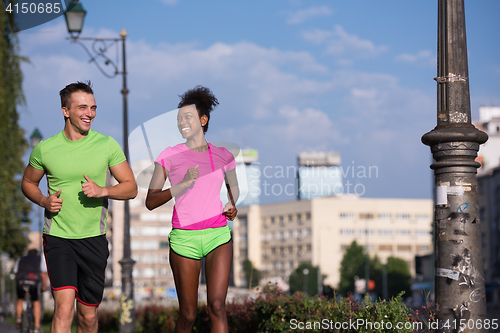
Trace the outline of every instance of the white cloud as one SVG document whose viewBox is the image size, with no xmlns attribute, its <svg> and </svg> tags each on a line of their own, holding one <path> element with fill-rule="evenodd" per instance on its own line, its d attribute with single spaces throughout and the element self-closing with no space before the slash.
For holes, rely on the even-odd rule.
<svg viewBox="0 0 500 333">
<path fill-rule="evenodd" d="M 302 110 L 286 105 L 279 109 L 278 113 L 280 121 L 276 124 L 266 126 L 266 133 L 273 133 L 277 138 L 277 142 L 286 142 L 292 146 L 303 146 L 302 150 L 319 150 L 323 149 L 322 145 L 331 140 L 336 141 L 340 140 L 340 132 L 335 128 L 334 124 L 326 113 L 320 110 L 312 108 L 306 108 Z"/>
<path fill-rule="evenodd" d="M 397 153 L 400 159 L 412 158 L 413 153 L 404 142 L 412 141 L 419 143 L 416 133 L 422 134 L 433 126 L 422 126 L 422 110 L 435 107 L 432 98 L 416 90 L 401 87 L 396 76 L 351 70 L 334 71 L 319 62 L 310 53 L 286 51 L 246 42 L 232 44 L 216 43 L 203 48 L 193 44 L 150 44 L 143 41 L 127 40 L 127 57 L 129 93 L 129 126 L 131 130 L 166 112 L 176 108 L 178 101 L 177 95 L 198 84 L 206 85 L 212 89 L 221 103 L 212 116 L 208 137 L 210 141 L 230 141 L 262 151 L 263 163 L 274 164 L 286 159 L 295 164 L 291 157 L 304 150 L 335 150 L 367 159 L 369 164 L 379 156 L 388 157 L 389 153 L 379 151 L 390 148 L 388 142 L 397 138 Z M 79 47 L 62 38 L 58 41 L 49 36 L 41 37 L 47 39 L 46 44 L 37 46 L 21 44 L 22 50 L 32 60 L 32 65 L 22 65 L 25 76 L 24 89 L 31 116 L 21 115 L 21 125 L 30 133 L 36 124 L 47 137 L 61 130 L 63 121 L 54 121 L 60 114 L 58 91 L 67 84 L 76 80 L 87 79 L 94 81 L 98 111 L 94 129 L 113 136 L 121 143 L 121 78 L 110 80 L 102 76 Z M 161 146 L 166 140 L 160 139 L 160 145 L 154 136 L 149 143 Z M 435 118 L 434 114 L 429 116 L 431 123 Z M 177 135 L 174 129 L 167 134 Z"/>
<path fill-rule="evenodd" d="M 335 25 L 333 30 L 323 30 L 317 29 L 310 31 L 306 31 L 302 33 L 302 36 L 305 40 L 318 45 L 324 45 L 326 49 L 326 53 L 336 56 L 345 56 L 347 55 L 356 58 L 361 58 L 374 57 L 386 51 L 387 47 L 382 45 L 378 46 L 369 40 L 363 39 L 353 34 L 348 33 L 339 25 Z"/>
<path fill-rule="evenodd" d="M 406 53 L 399 54 L 395 59 L 398 61 L 413 64 L 419 65 L 427 67 L 435 67 L 437 62 L 436 57 L 430 50 L 423 50 L 414 54 Z"/>
<path fill-rule="evenodd" d="M 325 6 L 320 6 L 316 7 L 312 7 L 305 9 L 298 10 L 294 12 L 290 13 L 285 23 L 292 24 L 299 24 L 305 21 L 316 17 L 325 16 L 330 16 L 333 12 L 329 7 Z"/>
<path fill-rule="evenodd" d="M 159 0 L 163 3 L 167 5 L 174 5 L 179 1 L 175 0 Z"/>
</svg>

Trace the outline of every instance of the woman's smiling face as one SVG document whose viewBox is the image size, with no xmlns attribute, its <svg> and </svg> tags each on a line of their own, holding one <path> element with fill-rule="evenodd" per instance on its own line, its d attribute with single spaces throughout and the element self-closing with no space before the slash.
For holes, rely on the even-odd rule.
<svg viewBox="0 0 500 333">
<path fill-rule="evenodd" d="M 184 106 L 179 109 L 177 119 L 177 126 L 179 131 L 184 139 L 192 138 L 196 135 L 203 134 L 202 124 L 204 116 L 200 118 L 197 110 L 195 104 Z"/>
</svg>

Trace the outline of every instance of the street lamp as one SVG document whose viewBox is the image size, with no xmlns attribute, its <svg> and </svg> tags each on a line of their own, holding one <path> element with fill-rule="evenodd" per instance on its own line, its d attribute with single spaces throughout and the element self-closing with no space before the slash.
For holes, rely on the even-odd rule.
<svg viewBox="0 0 500 333">
<path fill-rule="evenodd" d="M 77 38 L 80 33 L 81 33 L 83 25 L 84 18 L 86 14 L 86 12 L 81 4 L 77 1 L 73 1 L 69 5 L 65 13 L 65 17 L 68 31 L 73 37 Z"/>
<path fill-rule="evenodd" d="M 465 23 L 464 0 L 438 0 L 438 30 L 437 85 L 437 126 L 422 137 L 422 142 L 430 147 L 435 161 L 431 166 L 435 175 L 435 220 L 434 224 L 435 258 L 435 273 L 436 319 L 442 323 L 449 321 L 475 323 L 487 318 L 486 307 L 485 284 L 483 270 L 482 246 L 478 197 L 478 190 L 476 174 L 479 163 L 475 161 L 480 145 L 488 140 L 487 134 L 476 129 L 471 122 L 469 79 Z M 478 332 L 483 330 L 475 326 L 471 331 Z"/>
<path fill-rule="evenodd" d="M 40 143 L 42 139 L 42 135 L 38 128 L 35 128 L 30 137 L 30 144 L 32 149 L 39 143 Z M 42 231 L 43 233 L 42 213 L 41 206 L 36 205 L 38 206 L 39 231 L 40 233 L 40 238 L 39 240 L 40 244 L 40 248 L 39 252 L 41 256 L 43 252 L 43 244 L 41 239 Z"/>
<path fill-rule="evenodd" d="M 43 243 L 42 239 L 43 227 L 43 220 L 42 207 L 38 205 L 35 205 L 39 208 L 37 208 L 38 212 L 38 219 L 39 223 L 38 228 L 40 234 L 38 238 L 40 244 L 39 247 L 39 253 L 41 257 L 43 254 Z M 42 140 L 42 135 L 38 128 L 35 128 L 32 133 L 30 137 L 30 145 L 32 149 L 34 149 L 36 145 L 40 143 Z M 43 298 L 42 296 L 40 299 L 42 310 L 44 306 Z"/>
<path fill-rule="evenodd" d="M 80 38 L 79 35 L 82 29 L 84 17 L 86 12 L 78 1 L 74 0 L 68 7 L 65 14 L 69 34 L 70 32 L 72 42 L 79 44 L 86 52 L 90 58 L 90 62 L 93 62 L 105 77 L 112 78 L 121 73 L 123 80 L 123 84 L 121 92 L 123 96 L 123 148 L 127 161 L 129 161 L 128 134 L 128 110 L 127 95 L 128 97 L 126 62 L 125 42 L 127 34 L 124 28 L 120 34 L 120 38 Z M 135 324 L 135 306 L 133 288 L 133 280 L 132 273 L 135 262 L 131 257 L 130 238 L 130 217 L 129 200 L 124 200 L 124 224 L 123 247 L 123 258 L 120 262 L 122 269 L 122 294 L 120 298 L 120 333 L 129 332 L 133 332 Z M 113 45 L 121 41 L 122 47 L 122 69 L 120 72 L 117 66 L 106 54 L 107 50 Z M 104 60 L 105 66 L 111 66 L 114 70 L 111 74 L 106 72 L 97 60 Z M 80 41 L 92 41 L 91 51 Z"/>
<path fill-rule="evenodd" d="M 303 287 L 305 295 L 309 294 L 308 293 L 308 278 L 309 270 L 306 268 L 304 268 L 303 271 L 304 278 L 303 281 L 304 286 Z"/>
</svg>

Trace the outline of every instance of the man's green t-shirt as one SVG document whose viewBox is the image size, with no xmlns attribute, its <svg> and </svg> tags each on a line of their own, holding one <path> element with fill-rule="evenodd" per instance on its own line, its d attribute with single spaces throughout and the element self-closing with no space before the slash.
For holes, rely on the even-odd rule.
<svg viewBox="0 0 500 333">
<path fill-rule="evenodd" d="M 61 211 L 54 213 L 45 210 L 45 219 L 44 234 L 65 238 L 78 239 L 98 236 L 106 233 L 106 225 L 108 205 L 108 198 L 89 198 L 82 192 L 82 183 L 86 182 L 84 174 L 100 186 L 104 187 L 111 176 L 109 168 L 124 162 L 126 159 L 120 146 L 113 138 L 94 131 L 90 130 L 86 137 L 77 141 L 68 140 L 63 131 L 39 143 L 33 150 L 30 157 L 29 164 L 36 169 L 44 170 L 48 181 L 49 195 L 56 193 L 61 188 L 61 193 L 59 197 L 63 199 Z"/>
</svg>

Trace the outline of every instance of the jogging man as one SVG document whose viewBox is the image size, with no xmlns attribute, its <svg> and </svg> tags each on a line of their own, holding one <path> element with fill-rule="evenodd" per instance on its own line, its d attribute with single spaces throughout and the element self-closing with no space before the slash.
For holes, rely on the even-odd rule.
<svg viewBox="0 0 500 333">
<path fill-rule="evenodd" d="M 33 202 L 45 208 L 45 222 L 43 234 L 44 249 L 55 305 L 51 333 L 70 333 L 74 311 L 75 297 L 77 301 L 78 332 L 97 332 L 97 308 L 102 300 L 104 287 L 106 263 L 109 254 L 106 236 L 106 226 L 108 199 L 128 200 L 133 198 L 138 194 L 134 176 L 118 143 L 112 138 L 91 130 L 91 125 L 95 117 L 97 108 L 90 83 L 77 82 L 70 84 L 60 91 L 62 111 L 65 119 L 65 125 L 63 131 L 39 143 L 33 150 L 22 180 L 22 192 Z M 48 181 L 48 197 L 42 194 L 38 184 L 45 174 Z M 108 186 L 111 174 L 119 183 L 114 186 Z"/>
<path fill-rule="evenodd" d="M 27 255 L 20 258 L 15 263 L 13 271 L 15 275 L 17 295 L 18 299 L 16 303 L 16 326 L 19 330 L 21 326 L 21 317 L 23 309 L 23 301 L 25 297 L 25 291 L 22 286 L 27 283 L 30 287 L 29 289 L 30 297 L 33 303 L 33 316 L 35 329 L 33 333 L 42 333 L 40 326 L 41 314 L 41 304 L 39 300 L 40 294 L 38 290 L 45 291 L 47 287 L 47 273 L 45 261 L 39 254 L 37 249 L 31 246 L 30 246 Z"/>
</svg>

